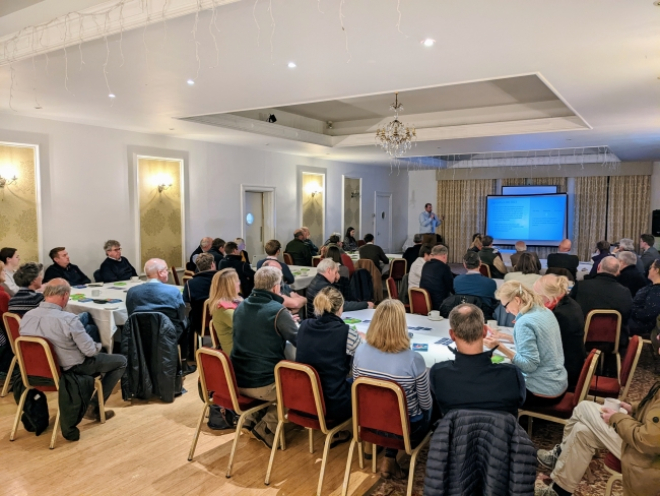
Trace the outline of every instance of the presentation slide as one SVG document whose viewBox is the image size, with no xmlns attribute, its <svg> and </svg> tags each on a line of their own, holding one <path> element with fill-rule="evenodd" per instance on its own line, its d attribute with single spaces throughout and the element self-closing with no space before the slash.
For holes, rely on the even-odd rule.
<svg viewBox="0 0 660 496">
<path fill-rule="evenodd" d="M 525 241 L 528 245 L 547 246 L 557 246 L 566 237 L 567 227 L 567 194 L 550 194 L 548 195 L 510 196 L 487 196 L 486 234 L 493 236 L 495 244 L 513 244 L 517 241 Z"/>
</svg>

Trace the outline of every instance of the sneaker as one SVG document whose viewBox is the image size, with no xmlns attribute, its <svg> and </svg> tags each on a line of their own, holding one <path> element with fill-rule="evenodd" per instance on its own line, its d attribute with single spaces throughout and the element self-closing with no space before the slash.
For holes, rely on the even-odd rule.
<svg viewBox="0 0 660 496">
<path fill-rule="evenodd" d="M 539 487 L 535 488 L 534 496 L 558 496 L 558 494 L 554 489 L 552 485 L 540 488 Z"/>
<path fill-rule="evenodd" d="M 252 431 L 252 435 L 270 449 L 272 449 L 273 444 L 274 440 L 274 433 L 268 428 L 264 422 L 261 422 L 255 426 Z"/>
<path fill-rule="evenodd" d="M 552 450 L 545 450 L 539 449 L 537 453 L 537 459 L 540 464 L 549 470 L 553 470 L 556 464 L 557 460 L 561 453 L 561 445 L 557 444 Z"/>
</svg>

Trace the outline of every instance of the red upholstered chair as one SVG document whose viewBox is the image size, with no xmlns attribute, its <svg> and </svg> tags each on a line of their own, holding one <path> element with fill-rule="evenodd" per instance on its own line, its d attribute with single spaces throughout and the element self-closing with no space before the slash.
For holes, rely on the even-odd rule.
<svg viewBox="0 0 660 496">
<path fill-rule="evenodd" d="M 587 349 L 589 349 L 589 343 L 593 343 L 593 347 L 597 348 L 616 355 L 617 371 L 617 377 L 620 378 L 621 364 L 621 358 L 619 352 L 619 344 L 622 322 L 621 314 L 615 310 L 598 309 L 590 311 L 586 316 L 584 336 Z M 603 368 L 604 360 L 601 364 L 601 375 Z"/>
<path fill-rule="evenodd" d="M 486 277 L 491 278 L 491 273 L 490 268 L 487 264 L 483 264 L 483 262 L 479 267 L 479 271 L 482 275 Z"/>
<path fill-rule="evenodd" d="M 211 337 L 212 345 L 214 349 L 221 349 L 221 348 L 218 337 L 213 325 L 212 319 L 209 323 L 209 333 Z"/>
<path fill-rule="evenodd" d="M 278 446 L 278 440 L 282 440 L 282 449 L 285 449 L 283 426 L 286 421 L 308 428 L 309 436 L 309 447 L 310 453 L 314 453 L 313 438 L 313 430 L 319 430 L 326 436 L 317 489 L 317 496 L 321 495 L 323 480 L 331 442 L 335 434 L 343 430 L 350 429 L 351 419 L 338 423 L 325 417 L 326 411 L 320 379 L 316 370 L 308 365 L 282 360 L 275 366 L 275 376 L 277 395 L 278 423 L 276 430 L 265 480 L 265 484 L 269 485 L 271 472 Z"/>
<path fill-rule="evenodd" d="M 394 278 L 395 282 L 399 283 L 407 272 L 407 261 L 402 258 L 398 258 L 390 260 L 389 277 Z"/>
<path fill-rule="evenodd" d="M 283 257 L 284 263 L 286 263 L 288 265 L 293 265 L 293 260 L 292 256 L 288 253 L 283 253 Z"/>
<path fill-rule="evenodd" d="M 16 415 L 10 437 L 10 441 L 14 440 L 15 436 L 24 407 L 28 392 L 33 389 L 43 392 L 59 391 L 59 377 L 60 369 L 52 346 L 45 338 L 26 336 L 19 336 L 14 342 L 14 347 L 21 374 L 21 378 L 25 389 L 20 398 Z M 105 423 L 105 412 L 103 391 L 100 378 L 95 377 L 95 389 L 98 397 L 101 423 Z M 58 406 L 56 417 L 50 444 L 50 449 L 54 449 L 57 432 L 60 421 L 60 411 Z M 53 380 L 53 385 L 33 385 L 29 380 L 36 377 Z"/>
<path fill-rule="evenodd" d="M 589 354 L 583 366 L 574 392 L 565 392 L 561 399 L 556 404 L 545 407 L 536 407 L 535 410 L 519 410 L 518 418 L 528 415 L 528 434 L 531 438 L 533 418 L 538 418 L 561 424 L 565 424 L 571 416 L 574 409 L 580 402 L 586 399 L 594 372 L 601 353 L 600 350 L 594 349 Z"/>
<path fill-rule="evenodd" d="M 14 356 L 12 360 L 7 374 L 5 380 L 0 397 L 6 396 L 11 382 L 11 378 L 15 368 L 17 361 L 14 341 L 20 336 L 19 331 L 21 319 L 19 315 L 9 312 L 4 312 L 3 317 L 4 327 L 9 340 L 10 346 L 14 354 Z"/>
<path fill-rule="evenodd" d="M 171 266 L 171 272 L 173 279 L 175 285 L 179 286 L 181 285 L 180 282 L 177 271 L 175 267 L 176 266 Z"/>
<path fill-rule="evenodd" d="M 312 258 L 312 265 L 313 267 L 317 267 L 320 263 L 322 259 L 322 257 L 318 256 L 316 256 Z"/>
<path fill-rule="evenodd" d="M 605 491 L 605 496 L 611 496 L 612 492 L 612 488 L 613 484 L 617 481 L 622 482 L 622 472 L 621 463 L 619 459 L 614 456 L 611 452 L 608 452 L 604 460 L 604 468 L 612 474 L 607 483 Z"/>
<path fill-rule="evenodd" d="M 359 240 L 357 241 L 358 247 L 361 247 L 365 245 L 366 244 L 364 240 Z"/>
<path fill-rule="evenodd" d="M 210 310 L 210 299 L 205 300 L 203 307 L 201 333 L 198 337 L 197 342 L 197 348 L 201 348 L 203 345 L 203 339 L 209 331 L 209 325 L 212 320 L 212 316 Z"/>
<path fill-rule="evenodd" d="M 192 461 L 203 421 L 210 406 L 214 404 L 226 409 L 230 409 L 239 415 L 227 469 L 226 478 L 231 477 L 231 470 L 241 430 L 247 416 L 257 411 L 270 406 L 271 402 L 258 400 L 244 396 L 239 393 L 232 364 L 228 356 L 222 351 L 204 347 L 198 349 L 196 353 L 199 376 L 202 394 L 204 399 L 204 404 L 194 436 L 187 461 Z"/>
<path fill-rule="evenodd" d="M 407 490 L 407 496 L 411 496 L 413 483 L 415 466 L 418 453 L 428 442 L 432 434 L 430 430 L 417 447 L 413 448 L 411 444 L 409 415 L 405 393 L 399 384 L 392 381 L 380 380 L 364 377 L 359 377 L 352 385 L 353 437 L 349 449 L 347 464 L 342 490 L 342 496 L 346 496 L 348 490 L 352 460 L 356 444 L 358 445 L 359 461 L 360 468 L 364 468 L 362 442 L 366 441 L 378 446 L 400 450 L 404 450 L 407 454 L 411 455 Z M 376 472 L 377 449 L 372 449 L 372 472 Z M 373 431 L 381 431 L 397 435 L 397 438 L 384 436 Z"/>
<path fill-rule="evenodd" d="M 345 253 L 344 253 L 342 254 L 341 255 L 342 265 L 343 265 L 348 268 L 349 273 L 349 277 L 353 277 L 352 276 L 355 271 L 355 267 L 353 263 L 353 261 L 349 255 Z"/>
<path fill-rule="evenodd" d="M 410 313 L 415 314 L 427 316 L 432 309 L 429 293 L 425 290 L 421 288 L 409 288 Z"/>
<path fill-rule="evenodd" d="M 620 379 L 601 376 L 595 376 L 592 378 L 589 395 L 596 397 L 612 397 L 624 401 L 627 396 L 642 350 L 644 344 L 640 336 L 633 336 L 630 340 L 621 368 Z"/>
<path fill-rule="evenodd" d="M 386 280 L 387 286 L 388 295 L 390 299 L 399 299 L 399 295 L 397 285 L 393 278 L 391 276 Z M 407 313 L 411 312 L 410 311 L 410 305 L 404 304 Z"/>
</svg>

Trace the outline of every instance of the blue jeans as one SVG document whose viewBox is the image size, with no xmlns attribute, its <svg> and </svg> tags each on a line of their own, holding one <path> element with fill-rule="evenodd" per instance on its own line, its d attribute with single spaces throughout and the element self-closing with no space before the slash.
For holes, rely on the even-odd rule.
<svg viewBox="0 0 660 496">
<path fill-rule="evenodd" d="M 410 418 L 410 440 L 412 448 L 416 447 L 424 438 L 429 431 L 432 411 L 432 409 L 424 411 L 423 409 L 421 414 Z M 385 456 L 391 458 L 396 458 L 398 450 L 390 448 L 385 448 Z M 400 438 L 400 436 L 383 433 L 388 437 Z"/>
<path fill-rule="evenodd" d="M 88 312 L 84 312 L 78 315 L 78 317 L 85 329 L 87 333 L 95 342 L 100 343 L 101 341 L 98 327 L 95 324 L 91 316 Z"/>
</svg>

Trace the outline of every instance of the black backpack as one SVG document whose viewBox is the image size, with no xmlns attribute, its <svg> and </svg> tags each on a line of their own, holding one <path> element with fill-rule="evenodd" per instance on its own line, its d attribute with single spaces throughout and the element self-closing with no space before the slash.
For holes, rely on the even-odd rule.
<svg viewBox="0 0 660 496">
<path fill-rule="evenodd" d="M 31 389 L 27 394 L 22 417 L 21 418 L 23 425 L 28 432 L 34 432 L 38 436 L 48 428 L 49 424 L 49 415 L 47 399 L 45 394 L 35 389 Z"/>
</svg>

